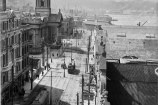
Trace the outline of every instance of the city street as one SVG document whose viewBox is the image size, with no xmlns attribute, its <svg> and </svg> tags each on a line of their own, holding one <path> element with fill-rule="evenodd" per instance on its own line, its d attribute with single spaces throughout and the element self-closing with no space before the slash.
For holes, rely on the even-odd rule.
<svg viewBox="0 0 158 105">
<path fill-rule="evenodd" d="M 81 82 L 82 74 L 86 73 L 85 72 L 86 66 L 86 59 L 87 55 L 85 54 L 81 54 L 73 53 L 73 50 L 72 53 L 72 59 L 74 59 L 76 66 L 76 73 L 74 74 L 68 74 L 68 73 L 67 69 L 65 69 L 65 78 L 64 75 L 64 70 L 62 67 L 61 69 L 61 64 L 65 63 L 64 62 L 64 57 L 60 57 L 52 60 L 52 64 L 51 62 L 50 65 L 51 68 L 45 76 L 41 81 L 39 84 L 40 85 L 44 85 L 47 89 L 49 92 L 51 89 L 51 71 L 52 73 L 52 95 L 51 100 L 52 98 L 52 105 L 56 105 L 60 104 L 67 105 L 76 105 L 77 103 L 77 93 L 79 93 L 79 97 L 81 97 Z M 78 42 L 77 47 L 81 48 L 83 50 L 87 51 L 87 39 L 83 38 L 85 39 L 78 39 Z M 67 66 L 71 61 L 71 52 L 65 52 L 65 62 Z M 75 47 L 76 47 L 76 39 L 72 39 L 72 46 Z"/>
</svg>

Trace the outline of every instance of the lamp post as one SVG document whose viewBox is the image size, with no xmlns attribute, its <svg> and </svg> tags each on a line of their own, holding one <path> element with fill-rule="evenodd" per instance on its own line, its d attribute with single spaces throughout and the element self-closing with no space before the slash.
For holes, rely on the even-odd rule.
<svg viewBox="0 0 158 105">
<path fill-rule="evenodd" d="M 72 62 L 72 40 L 71 42 L 71 64 Z"/>
<path fill-rule="evenodd" d="M 30 63 L 31 65 L 31 79 L 30 77 L 31 83 L 31 91 L 33 88 L 33 64 L 34 66 L 33 59 L 33 55 Z"/>
<path fill-rule="evenodd" d="M 65 76 L 65 52 L 64 55 L 64 68 L 63 66 L 64 70 L 64 78 Z"/>
<path fill-rule="evenodd" d="M 45 51 L 44 46 L 44 36 L 42 39 L 42 62 L 43 60 L 42 65 L 45 66 L 44 64 L 45 58 L 45 53 L 44 49 Z"/>
<path fill-rule="evenodd" d="M 48 69 L 48 45 L 47 47 L 47 71 Z"/>
</svg>

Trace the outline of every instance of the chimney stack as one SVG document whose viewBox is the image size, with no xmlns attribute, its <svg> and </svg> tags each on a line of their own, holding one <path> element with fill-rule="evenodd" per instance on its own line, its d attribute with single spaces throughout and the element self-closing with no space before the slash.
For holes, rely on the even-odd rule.
<svg viewBox="0 0 158 105">
<path fill-rule="evenodd" d="M 2 0 L 2 10 L 5 11 L 6 11 L 6 0 Z"/>
</svg>

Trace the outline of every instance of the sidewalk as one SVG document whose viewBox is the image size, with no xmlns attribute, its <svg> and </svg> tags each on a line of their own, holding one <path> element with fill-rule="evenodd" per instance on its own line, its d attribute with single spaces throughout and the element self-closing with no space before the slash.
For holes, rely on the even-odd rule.
<svg viewBox="0 0 158 105">
<path fill-rule="evenodd" d="M 14 100 L 14 105 L 23 105 L 28 101 L 29 97 L 31 94 L 31 93 L 40 82 L 47 73 L 49 71 L 45 70 L 43 69 L 45 68 L 42 68 L 44 73 L 42 77 L 42 73 L 40 73 L 39 78 L 36 78 L 33 82 L 33 88 L 31 91 L 31 82 L 30 81 L 25 83 L 24 87 L 25 93 L 24 97 L 20 99 L 21 98 L 15 99 Z M 7 104 L 10 105 L 10 103 Z"/>
<path fill-rule="evenodd" d="M 28 95 L 32 92 L 31 87 L 31 82 L 30 81 L 26 83 L 24 87 L 25 93 L 24 98 L 28 97 Z M 42 73 L 40 73 L 39 78 L 40 79 L 36 78 L 33 82 L 33 90 L 35 87 L 41 80 L 47 72 L 48 71 L 43 69 L 45 68 L 42 68 L 44 73 L 42 77 Z"/>
</svg>

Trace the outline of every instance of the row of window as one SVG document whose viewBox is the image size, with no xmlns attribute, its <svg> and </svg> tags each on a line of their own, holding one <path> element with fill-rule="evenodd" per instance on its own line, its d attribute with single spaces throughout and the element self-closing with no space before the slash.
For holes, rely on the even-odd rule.
<svg viewBox="0 0 158 105">
<path fill-rule="evenodd" d="M 3 31 L 7 31 L 7 30 L 19 27 L 21 23 L 20 19 L 10 19 L 7 21 L 3 21 L 2 24 L 2 29 Z"/>
<path fill-rule="evenodd" d="M 6 81 L 7 83 L 9 79 L 8 75 L 8 71 L 4 72 L 2 74 L 3 80 L 2 78 L 3 81 L 3 85 Z M 21 63 L 22 62 L 17 62 L 15 68 L 15 73 L 18 73 L 20 71 Z M 10 71 L 12 71 L 11 69 Z"/>
<path fill-rule="evenodd" d="M 8 47 L 8 46 L 16 44 L 19 44 L 20 42 L 20 34 L 16 35 L 14 37 L 14 35 L 9 38 L 4 38 L 6 39 L 2 40 L 1 39 L 2 51 L 5 51 Z"/>
</svg>

